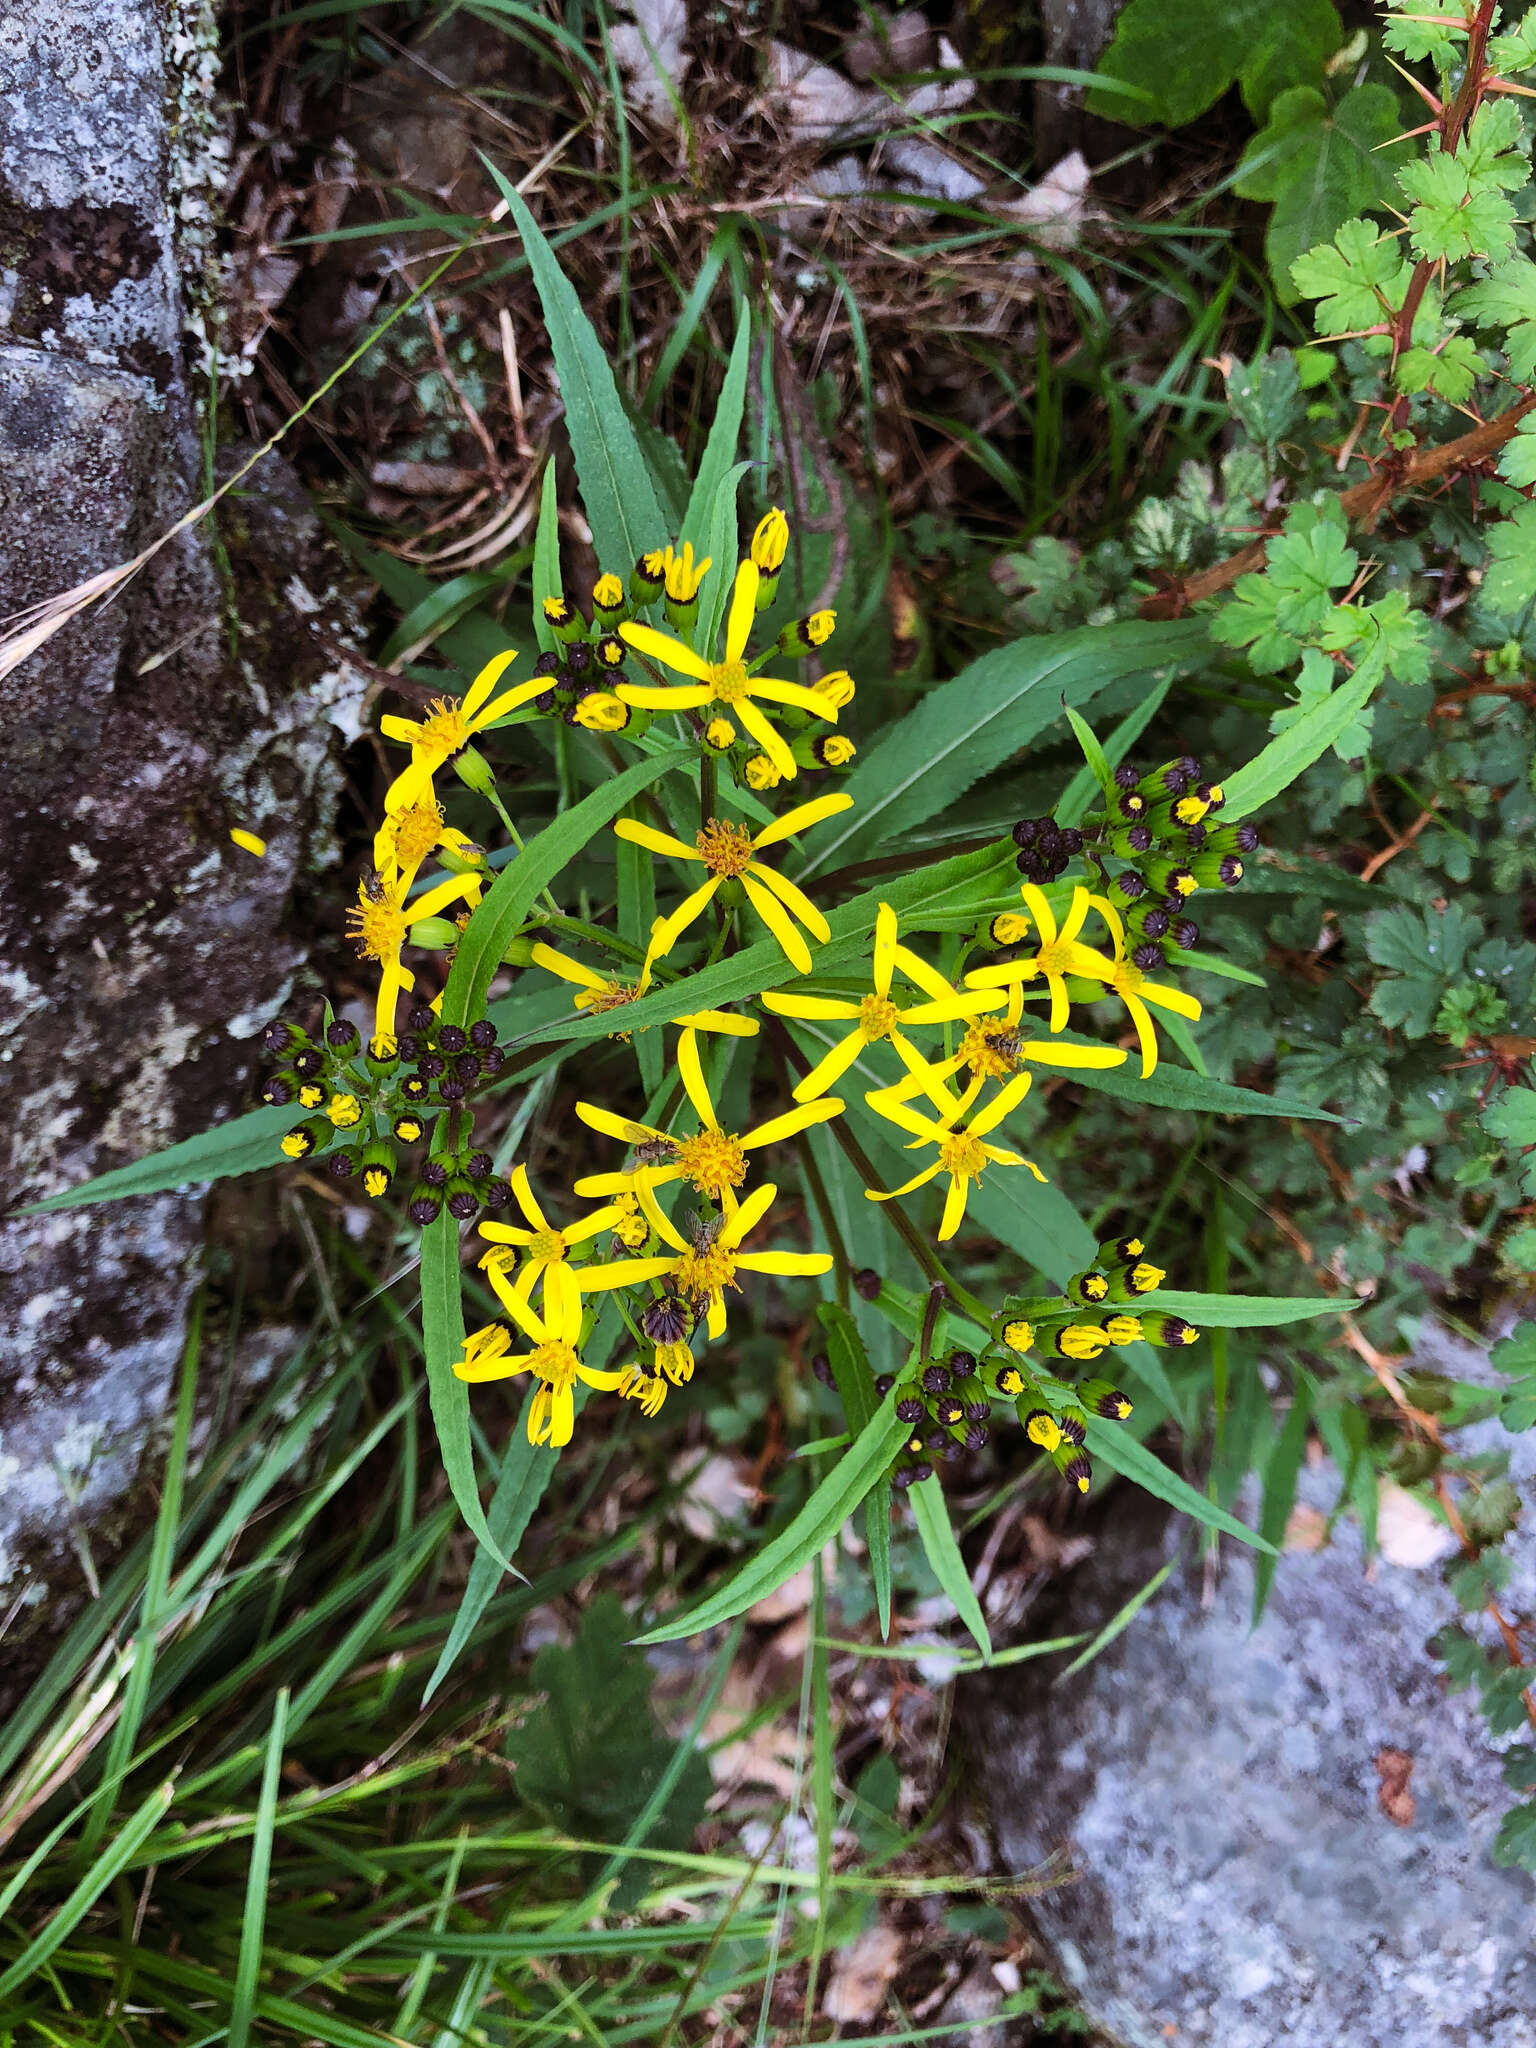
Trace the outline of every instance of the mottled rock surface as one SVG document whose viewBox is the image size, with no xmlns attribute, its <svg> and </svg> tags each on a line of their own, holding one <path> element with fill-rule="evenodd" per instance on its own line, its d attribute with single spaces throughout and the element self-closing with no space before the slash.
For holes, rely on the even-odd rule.
<svg viewBox="0 0 1536 2048">
<path fill-rule="evenodd" d="M 1283 1555 L 1261 1627 L 1250 1634 L 1253 1572 L 1249 1553 L 1227 1544 L 1209 1607 L 1184 1525 L 1122 1489 L 1093 1559 L 1079 1567 L 1045 1633 L 1100 1627 L 1179 1544 L 1187 1561 L 1131 1627 L 1081 1674 L 1055 1687 L 1032 1666 L 960 1686 L 956 1705 L 983 1782 L 1002 1863 L 1021 1870 L 1063 1853 L 1078 1878 L 1032 1902 L 1031 1911 L 1091 2018 L 1130 2048 L 1272 2048 L 1279 2042 L 1362 2048 L 1531 2048 L 1536 2041 L 1536 1888 L 1526 1874 L 1493 1866 L 1487 1852 L 1511 1799 L 1474 1704 L 1448 1694 L 1426 1640 L 1457 1612 L 1437 1568 L 1364 1563 L 1358 1529 L 1342 1521 L 1326 1551 Z M 1461 1434 L 1467 1449 L 1509 1448 L 1523 1491 L 1536 1469 L 1536 1446 L 1491 1424 Z M 1536 1570 L 1536 1527 L 1511 1538 L 1517 1568 L 1509 1605 L 1528 1612 Z M 1327 1466 L 1305 1474 L 1302 1499 L 1326 1511 L 1337 1496 L 1337 1475 Z M 1439 1367 L 1481 1377 L 1477 1353 L 1441 1346 Z"/>
<path fill-rule="evenodd" d="M 339 732 L 354 732 L 359 688 L 335 642 L 351 630 L 351 601 L 294 480 L 269 462 L 220 512 L 216 553 L 210 524 L 178 538 L 110 603 L 87 610 L 0 685 L 0 1063 L 5 1111 L 0 1147 L 0 1209 L 33 1201 L 204 1127 L 242 1108 L 255 1031 L 280 1001 L 304 946 L 286 922 L 292 880 L 327 841 Z M 11 613 L 135 555 L 202 495 L 193 412 L 183 383 L 167 107 L 180 102 L 167 57 L 164 10 L 135 0 L 39 0 L 0 22 L 0 494 L 7 542 L 0 560 L 0 613 Z M 75 1526 L 97 1526 L 96 1552 L 110 1547 L 111 1517 L 156 1445 L 197 1269 L 203 1201 L 195 1194 L 167 1193 L 99 1210 L 68 1211 L 0 1224 L 0 1611 L 8 1657 L 42 1608 Z M 259 862 L 228 841 L 236 823 L 265 834 L 271 852 Z"/>
</svg>

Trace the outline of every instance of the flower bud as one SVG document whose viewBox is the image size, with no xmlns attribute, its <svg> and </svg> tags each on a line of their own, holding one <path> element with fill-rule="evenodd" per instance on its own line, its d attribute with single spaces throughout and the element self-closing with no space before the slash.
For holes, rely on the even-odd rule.
<svg viewBox="0 0 1536 2048">
<path fill-rule="evenodd" d="M 562 665 L 559 653 L 554 650 L 545 650 L 538 655 L 533 666 L 533 676 L 543 677 L 556 675 Z"/>
<path fill-rule="evenodd" d="M 1096 1305 L 1108 1299 L 1110 1294 L 1110 1280 L 1104 1273 L 1093 1267 L 1074 1276 L 1068 1281 L 1065 1291 L 1068 1298 L 1081 1305 Z"/>
<path fill-rule="evenodd" d="M 586 621 L 563 595 L 544 597 L 542 608 L 544 621 L 560 645 L 567 646 L 577 641 L 585 633 Z"/>
<path fill-rule="evenodd" d="M 365 1193 L 372 1199 L 380 1199 L 388 1193 L 393 1180 L 395 1165 L 395 1155 L 392 1147 L 385 1141 L 376 1141 L 364 1148 L 361 1157 L 362 1176 Z"/>
<path fill-rule="evenodd" d="M 439 916 L 430 916 L 413 923 L 409 935 L 410 943 L 430 951 L 447 951 L 457 944 L 462 935 L 460 928 L 450 920 Z"/>
<path fill-rule="evenodd" d="M 434 1153 L 425 1161 L 420 1170 L 420 1178 L 426 1185 L 440 1190 L 445 1188 L 454 1164 L 452 1155 Z"/>
<path fill-rule="evenodd" d="M 294 1087 L 292 1081 L 282 1073 L 269 1076 L 262 1084 L 258 1094 L 261 1102 L 270 1106 L 285 1106 L 294 1099 Z"/>
<path fill-rule="evenodd" d="M 993 917 L 988 929 L 989 938 L 995 946 L 1008 947 L 1021 943 L 1027 938 L 1030 928 L 1030 920 L 1021 913 L 1005 912 Z"/>
<path fill-rule="evenodd" d="M 328 1173 L 333 1179 L 341 1180 L 351 1177 L 355 1170 L 355 1159 L 350 1151 L 343 1147 L 328 1154 L 325 1164 Z"/>
<path fill-rule="evenodd" d="M 1010 1364 L 994 1364 L 989 1369 L 989 1378 L 992 1389 L 1002 1398 L 1017 1399 L 1026 1389 L 1026 1377 L 1017 1366 Z"/>
<path fill-rule="evenodd" d="M 470 1152 L 462 1158 L 462 1171 L 472 1181 L 480 1181 L 492 1173 L 494 1163 L 490 1153 L 482 1149 Z"/>
<path fill-rule="evenodd" d="M 370 1072 L 377 1077 L 391 1073 L 399 1065 L 398 1044 L 393 1035 L 381 1033 L 369 1040 L 366 1050 L 365 1062 Z"/>
<path fill-rule="evenodd" d="M 436 1190 L 419 1183 L 413 1190 L 408 1209 L 409 1216 L 418 1226 L 425 1227 L 437 1219 L 442 1207 L 442 1197 Z"/>
<path fill-rule="evenodd" d="M 316 1078 L 324 1072 L 325 1060 L 321 1051 L 307 1044 L 294 1052 L 290 1062 L 292 1069 L 301 1079 L 308 1080 Z"/>
<path fill-rule="evenodd" d="M 309 1045 L 307 1035 L 298 1027 L 287 1020 L 279 1018 L 267 1024 L 262 1030 L 262 1042 L 265 1050 L 270 1056 L 279 1057 L 293 1049 Z"/>
<path fill-rule="evenodd" d="M 652 550 L 642 555 L 638 560 L 631 578 L 632 602 L 636 609 L 649 607 L 660 595 L 665 585 L 666 562 L 664 551 Z"/>
<path fill-rule="evenodd" d="M 410 1145 L 419 1142 L 424 1133 L 425 1127 L 423 1119 L 408 1110 L 396 1118 L 392 1127 L 394 1137 L 403 1144 Z"/>
<path fill-rule="evenodd" d="M 438 1047 L 441 1052 L 448 1054 L 456 1054 L 463 1050 L 468 1042 L 467 1032 L 461 1027 L 450 1023 L 442 1026 L 438 1034 Z"/>
<path fill-rule="evenodd" d="M 879 1297 L 882 1286 L 881 1276 L 874 1269 L 867 1268 L 856 1271 L 852 1276 L 853 1290 L 866 1302 L 875 1302 Z"/>
<path fill-rule="evenodd" d="M 920 1375 L 920 1385 L 932 1396 L 948 1391 L 952 1377 L 948 1367 L 936 1359 L 925 1365 Z"/>
<path fill-rule="evenodd" d="M 355 1095 L 348 1092 L 337 1092 L 332 1095 L 326 1107 L 325 1115 L 332 1126 L 340 1131 L 353 1128 L 361 1121 L 362 1108 Z"/>
<path fill-rule="evenodd" d="M 839 712 L 852 702 L 856 693 L 855 681 L 847 670 L 838 670 L 823 676 L 813 686 L 819 694 L 830 702 Z"/>
<path fill-rule="evenodd" d="M 1116 855 L 1123 858 L 1142 855 L 1151 851 L 1154 841 L 1153 829 L 1143 821 L 1113 829 L 1108 836 L 1109 849 Z"/>
<path fill-rule="evenodd" d="M 1112 891 L 1128 902 L 1135 902 L 1147 892 L 1147 883 L 1138 870 L 1131 868 L 1116 875 L 1110 885 Z"/>
<path fill-rule="evenodd" d="M 711 719 L 706 726 L 703 735 L 704 744 L 717 753 L 727 752 L 737 738 L 736 728 L 729 719 L 718 716 Z"/>
<path fill-rule="evenodd" d="M 591 602 L 594 616 L 604 627 L 612 627 L 624 616 L 627 608 L 623 583 L 619 577 L 611 573 L 605 573 L 599 576 L 592 589 Z"/>
<path fill-rule="evenodd" d="M 985 1385 L 973 1370 L 962 1378 L 957 1380 L 953 1392 L 962 1404 L 966 1419 L 970 1421 L 986 1421 L 991 1415 L 991 1404 Z"/>
<path fill-rule="evenodd" d="M 348 1057 L 359 1048 L 360 1036 L 357 1026 L 348 1019 L 337 1018 L 327 1027 L 326 1040 L 330 1048 L 341 1057 Z"/>
<path fill-rule="evenodd" d="M 1074 1406 L 1063 1409 L 1057 1419 L 1061 1437 L 1073 1445 L 1080 1446 L 1086 1441 L 1086 1417 L 1080 1408 Z"/>
<path fill-rule="evenodd" d="M 509 1182 L 501 1178 L 491 1177 L 486 1180 L 480 1189 L 483 1206 L 491 1210 L 498 1210 L 507 1207 L 513 1198 L 513 1191 Z"/>
<path fill-rule="evenodd" d="M 420 1055 L 417 1064 L 418 1076 L 428 1081 L 435 1080 L 446 1072 L 446 1062 L 440 1054 L 428 1051 Z"/>
<path fill-rule="evenodd" d="M 496 792 L 495 776 L 484 756 L 473 746 L 469 744 L 452 757 L 452 765 L 457 776 L 465 786 L 488 798 Z"/>
<path fill-rule="evenodd" d="M 1122 1312 L 1107 1316 L 1103 1325 L 1110 1345 L 1117 1348 L 1139 1341 L 1142 1335 L 1142 1322 L 1138 1316 Z"/>
<path fill-rule="evenodd" d="M 1091 1485 L 1092 1471 L 1090 1461 L 1082 1451 L 1073 1449 L 1065 1440 L 1051 1452 L 1052 1460 L 1066 1482 L 1081 1493 L 1087 1493 Z"/>
<path fill-rule="evenodd" d="M 1094 1379 L 1083 1382 L 1078 1389 L 1079 1397 L 1086 1407 L 1105 1419 L 1123 1421 L 1133 1413 L 1133 1405 L 1126 1395 L 1105 1379 Z"/>
<path fill-rule="evenodd" d="M 890 1374 L 882 1374 L 875 1376 L 874 1387 L 877 1398 L 882 1400 L 891 1390 L 895 1383 L 895 1376 Z"/>
<path fill-rule="evenodd" d="M 761 792 L 776 787 L 783 778 L 779 770 L 770 758 L 764 753 L 758 753 L 748 759 L 743 770 L 744 778 L 751 789 Z"/>
<path fill-rule="evenodd" d="M 1151 973 L 1164 964 L 1165 956 L 1161 945 L 1156 941 L 1147 940 L 1133 948 L 1130 956 L 1132 964 L 1142 973 Z"/>
<path fill-rule="evenodd" d="M 1180 950 L 1190 950 L 1198 944 L 1201 929 L 1195 920 L 1182 916 L 1176 916 L 1169 925 L 1168 941 Z"/>
<path fill-rule="evenodd" d="M 1033 1323 L 1023 1318 L 1006 1323 L 1002 1332 L 1002 1340 L 1009 1349 L 1021 1354 L 1031 1349 L 1035 1341 L 1036 1332 Z"/>
<path fill-rule="evenodd" d="M 804 655 L 825 644 L 835 629 L 836 612 L 826 608 L 792 622 L 781 629 L 776 643 L 777 651 L 786 655 Z"/>
<path fill-rule="evenodd" d="M 311 1118 L 299 1124 L 289 1131 L 281 1141 L 281 1150 L 286 1157 L 295 1161 L 307 1158 L 316 1150 L 317 1146 L 329 1139 L 331 1134 L 330 1127 L 319 1119 Z"/>
<path fill-rule="evenodd" d="M 1023 1399 L 1018 1402 L 1019 1419 L 1029 1440 L 1048 1453 L 1054 1451 L 1061 1441 L 1061 1433 L 1054 1418 L 1048 1411 L 1038 1408 L 1025 1411 Z"/>
<path fill-rule="evenodd" d="M 788 524 L 782 509 L 774 507 L 760 520 L 754 531 L 750 545 L 750 558 L 763 577 L 776 576 L 781 569 L 786 555 L 789 533 Z"/>
<path fill-rule="evenodd" d="M 1182 1318 L 1174 1315 L 1150 1313 L 1140 1317 L 1142 1337 L 1155 1346 L 1187 1347 L 1198 1341 L 1201 1332 Z"/>
<path fill-rule="evenodd" d="M 911 1425 L 917 1423 L 925 1412 L 923 1401 L 916 1394 L 908 1394 L 899 1398 L 894 1405 L 894 1413 L 904 1424 Z"/>
<path fill-rule="evenodd" d="M 850 766 L 856 755 L 857 749 L 853 740 L 840 733 L 820 735 L 810 742 L 809 753 L 816 764 L 825 769 L 834 770 L 844 770 Z"/>
<path fill-rule="evenodd" d="M 458 1221 L 469 1221 L 475 1216 L 480 1206 L 478 1194 L 473 1188 L 462 1185 L 451 1186 L 446 1205 L 450 1214 Z"/>
<path fill-rule="evenodd" d="M 1099 1325 L 1086 1323 L 1069 1323 L 1056 1330 L 1053 1336 L 1053 1347 L 1058 1356 L 1078 1361 L 1088 1361 L 1098 1356 L 1108 1343 L 1107 1335 Z"/>
<path fill-rule="evenodd" d="M 326 1099 L 326 1091 L 318 1081 L 306 1081 L 297 1088 L 297 1099 L 299 1106 L 306 1110 L 318 1110 Z"/>
</svg>

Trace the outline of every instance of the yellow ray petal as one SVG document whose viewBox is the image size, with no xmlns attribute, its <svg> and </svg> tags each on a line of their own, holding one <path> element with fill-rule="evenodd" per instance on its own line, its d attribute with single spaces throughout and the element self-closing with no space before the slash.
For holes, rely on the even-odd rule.
<svg viewBox="0 0 1536 2048">
<path fill-rule="evenodd" d="M 672 950 L 678 939 L 704 910 L 713 898 L 723 878 L 712 875 L 666 918 L 658 919 L 653 926 L 648 950 L 647 961 L 663 957 Z"/>
<path fill-rule="evenodd" d="M 1184 991 L 1166 985 L 1143 983 L 1137 992 L 1144 1001 L 1193 1021 L 1198 1020 L 1202 1013 L 1202 1008 L 1198 999 Z"/>
<path fill-rule="evenodd" d="M 778 1191 L 776 1184 L 762 1183 L 736 1207 L 728 1219 L 720 1235 L 720 1241 L 729 1248 L 737 1248 L 769 1211 Z"/>
<path fill-rule="evenodd" d="M 838 723 L 838 709 L 831 700 L 815 689 L 774 678 L 754 677 L 749 686 L 753 697 L 805 710 L 831 723 Z"/>
<path fill-rule="evenodd" d="M 933 1001 L 940 1001 L 953 996 L 955 992 L 949 983 L 918 954 L 903 944 L 896 948 L 896 963 L 903 973 Z"/>
<path fill-rule="evenodd" d="M 824 1097 L 779 1115 L 749 1132 L 741 1139 L 745 1149 L 753 1149 L 781 1141 L 809 1127 L 842 1113 L 845 1105 L 839 1098 Z"/>
<path fill-rule="evenodd" d="M 938 1241 L 942 1242 L 952 1238 L 958 1229 L 965 1213 L 970 1182 L 969 1178 L 957 1176 L 951 1178 L 945 1201 L 942 1218 L 938 1233 Z"/>
<path fill-rule="evenodd" d="M 496 656 L 482 668 L 470 686 L 462 701 L 463 714 L 468 718 L 490 697 L 499 679 L 517 658 L 516 650 L 507 650 Z"/>
<path fill-rule="evenodd" d="M 845 792 L 835 792 L 800 805 L 773 821 L 754 837 L 753 850 L 759 850 L 793 836 L 853 806 L 854 798 Z"/>
<path fill-rule="evenodd" d="M 582 1293 L 601 1292 L 643 1283 L 670 1271 L 674 1261 L 669 1258 L 647 1257 L 620 1260 L 601 1265 L 589 1265 L 577 1269 L 578 1284 Z"/>
<path fill-rule="evenodd" d="M 526 1166 L 520 1163 L 515 1169 L 510 1178 L 514 1196 L 520 1209 L 532 1228 L 537 1231 L 544 1231 L 550 1227 L 532 1192 Z"/>
<path fill-rule="evenodd" d="M 941 1170 L 940 1162 L 936 1160 L 906 1183 L 896 1189 L 884 1192 L 866 1189 L 866 1198 L 875 1201 L 885 1201 L 900 1198 L 914 1191 L 934 1178 Z"/>
<path fill-rule="evenodd" d="M 503 693 L 486 706 L 476 722 L 477 728 L 483 730 L 504 716 L 540 695 L 549 687 L 550 677 L 533 678 Z"/>
<path fill-rule="evenodd" d="M 750 870 L 740 877 L 748 900 L 778 942 L 787 959 L 803 975 L 811 972 L 811 956 L 804 940 L 775 897 L 758 882 Z"/>
<path fill-rule="evenodd" d="M 678 838 L 632 819 L 619 819 L 613 827 L 616 836 L 676 859 L 696 863 L 701 859 L 696 846 L 689 846 Z"/>
<path fill-rule="evenodd" d="M 616 687 L 615 693 L 623 703 L 639 708 L 679 711 L 700 707 L 713 701 L 714 691 L 707 685 L 654 685 L 623 682 Z"/>
<path fill-rule="evenodd" d="M 817 1062 L 795 1088 L 793 1094 L 796 1102 L 808 1104 L 824 1093 L 857 1060 L 866 1043 L 861 1031 L 854 1031 L 846 1034 Z"/>
<path fill-rule="evenodd" d="M 788 994 L 770 990 L 762 993 L 760 1001 L 776 1014 L 812 1021 L 852 1021 L 860 1017 L 860 1006 L 854 1002 L 819 997 Z"/>
<path fill-rule="evenodd" d="M 781 735 L 764 714 L 748 700 L 742 700 L 733 707 L 736 716 L 743 728 L 765 752 L 780 776 L 787 780 L 796 778 L 798 770 L 793 754 Z"/>
<path fill-rule="evenodd" d="M 883 903 L 878 908 L 874 934 L 873 961 L 873 986 L 875 994 L 883 999 L 888 998 L 893 973 L 898 953 L 897 937 L 899 928 L 897 914 L 891 906 Z"/>
<path fill-rule="evenodd" d="M 740 662 L 744 654 L 756 611 L 756 603 L 760 582 L 760 573 L 755 563 L 748 559 L 741 562 L 737 570 L 727 617 L 724 656 L 727 665 Z"/>
<path fill-rule="evenodd" d="M 568 959 L 555 949 L 542 942 L 536 942 L 532 948 L 530 957 L 534 963 L 570 982 L 589 989 L 600 990 L 607 988 L 607 981 L 582 964 Z"/>
<path fill-rule="evenodd" d="M 830 928 L 820 910 L 795 884 L 772 868 L 752 862 L 745 872 L 767 887 L 820 943 L 825 944 L 830 940 Z"/>
<path fill-rule="evenodd" d="M 700 681 L 711 681 L 711 665 L 677 639 L 652 627 L 636 622 L 625 622 L 618 627 L 619 636 L 628 644 L 670 669 Z"/>
<path fill-rule="evenodd" d="M 710 1129 L 719 1129 L 718 1119 L 704 1077 L 698 1051 L 696 1032 L 692 1028 L 684 1030 L 679 1042 L 677 1053 L 678 1070 L 688 1097 L 703 1126 Z"/>
<path fill-rule="evenodd" d="M 978 1137 L 995 1128 L 1013 1111 L 1029 1092 L 1033 1077 L 1026 1073 L 1014 1077 L 1005 1084 L 994 1099 L 976 1116 L 969 1127 L 971 1134 Z"/>
<path fill-rule="evenodd" d="M 744 1269 L 759 1273 L 786 1276 L 811 1276 L 827 1272 L 834 1263 L 829 1255 L 767 1251 L 759 1253 L 744 1253 L 739 1256 L 738 1263 Z"/>
</svg>

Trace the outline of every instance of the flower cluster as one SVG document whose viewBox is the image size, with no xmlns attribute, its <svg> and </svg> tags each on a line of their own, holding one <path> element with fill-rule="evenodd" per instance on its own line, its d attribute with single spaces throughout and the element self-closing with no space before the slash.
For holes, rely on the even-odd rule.
<svg viewBox="0 0 1536 2048">
<path fill-rule="evenodd" d="M 500 1314 L 470 1330 L 453 1369 L 469 1383 L 524 1378 L 532 1443 L 563 1446 L 589 1392 L 611 1392 L 653 1416 L 726 1326 L 729 1299 L 748 1279 L 824 1275 L 829 1252 L 760 1243 L 779 1191 L 771 1153 L 820 1126 L 862 1160 L 841 1127 L 855 1074 L 865 1104 L 917 1158 L 895 1188 L 865 1182 L 870 1201 L 894 1202 L 942 1180 L 937 1243 L 954 1238 L 984 1174 L 1039 1170 L 1009 1138 L 1036 1073 L 1117 1067 L 1125 1051 L 1067 1035 L 1075 1004 L 1118 994 L 1141 1033 L 1147 1002 L 1198 1015 L 1193 999 L 1145 983 L 1122 905 L 1061 876 L 1112 828 L 1020 824 L 1021 906 L 989 905 L 986 924 L 940 966 L 883 903 L 866 938 L 845 929 L 824 981 L 817 960 L 834 942 L 827 914 L 784 869 L 795 844 L 855 804 L 846 790 L 813 796 L 765 819 L 762 795 L 807 773 L 848 767 L 855 747 L 836 727 L 855 690 L 843 670 L 799 680 L 776 671 L 827 646 L 835 614 L 819 610 L 752 637 L 775 597 L 789 536 L 783 513 L 770 511 L 728 570 L 678 544 L 641 557 L 627 577 L 602 572 L 583 605 L 561 592 L 542 601 L 543 652 L 526 682 L 505 685 L 513 653 L 497 655 L 460 699 L 437 697 L 417 717 L 385 717 L 383 735 L 407 749 L 347 922 L 361 958 L 379 969 L 370 1034 L 330 1016 L 319 1044 L 284 1022 L 268 1038 L 279 1063 L 265 1096 L 309 1113 L 282 1144 L 290 1158 L 324 1150 L 330 1170 L 382 1195 L 396 1179 L 400 1146 L 421 1145 L 405 1207 L 417 1225 L 481 1220 L 480 1275 Z M 643 1119 L 593 1099 L 574 1105 L 581 1126 L 621 1150 L 574 1176 L 568 1194 L 537 1192 L 524 1162 L 502 1180 L 474 1137 L 475 1095 L 506 1077 L 494 1021 L 443 1023 L 440 997 L 417 987 L 422 959 L 450 957 L 503 862 L 446 820 L 444 772 L 494 812 L 517 854 L 523 844 L 501 801 L 494 758 L 499 729 L 557 716 L 604 748 L 639 742 L 658 717 L 696 748 L 698 777 L 669 776 L 613 823 L 611 841 L 640 851 L 650 923 L 643 943 L 560 910 L 547 891 L 505 949 L 505 965 L 566 981 L 577 1013 L 608 1017 L 619 1041 L 649 1028 L 672 1050 Z M 1059 1359 L 1149 1333 L 1149 1319 L 1126 1311 L 1150 1268 L 1109 1262 L 1102 1298 L 1081 1275 L 1070 1302 L 1014 1305 L 986 1357 L 929 1361 L 900 1397 L 913 1428 L 897 1479 L 984 1443 L 993 1399 L 1028 1399 L 1031 1436 L 1053 1452 L 1071 1439 L 1070 1390 L 1018 1361 L 1037 1339 Z M 782 1074 L 799 1064 L 791 1099 L 748 1108 L 733 1055 L 763 1031 L 759 1017 L 700 1005 L 692 989 L 699 972 L 750 947 L 782 959 L 756 982 Z M 1116 1305 L 1103 1324 L 1083 1320 L 1097 1299 Z"/>
<path fill-rule="evenodd" d="M 1095 1375 L 1078 1381 L 1076 1374 L 1108 1352 L 1142 1341 L 1175 1348 L 1194 1344 L 1200 1332 L 1182 1318 L 1147 1307 L 1166 1275 L 1148 1260 L 1140 1238 L 1127 1237 L 1100 1244 L 1092 1265 L 1072 1278 L 1059 1295 L 1009 1299 L 992 1323 L 991 1341 L 981 1355 L 955 1349 L 943 1359 L 921 1356 L 896 1390 L 895 1413 L 910 1431 L 892 1466 L 892 1484 L 904 1489 L 987 1443 L 994 1401 L 1011 1404 L 1028 1439 L 1045 1453 L 1069 1484 L 1086 1493 L 1093 1473 L 1085 1448 L 1089 1415 L 1121 1422 L 1133 1412 L 1130 1400 L 1111 1380 Z"/>
</svg>

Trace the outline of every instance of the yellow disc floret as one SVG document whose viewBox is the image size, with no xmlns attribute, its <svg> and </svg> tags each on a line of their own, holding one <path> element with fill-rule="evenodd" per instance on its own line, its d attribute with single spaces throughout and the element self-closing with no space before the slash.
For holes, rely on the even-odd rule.
<svg viewBox="0 0 1536 2048">
<path fill-rule="evenodd" d="M 751 861 L 754 851 L 752 837 L 744 828 L 729 821 L 713 819 L 697 833 L 695 841 L 698 856 L 711 874 L 728 878 L 740 877 Z"/>
<path fill-rule="evenodd" d="M 866 1039 L 872 1042 L 886 1038 L 900 1023 L 900 1013 L 896 1004 L 878 993 L 872 993 L 861 998 L 859 1009 L 860 1030 Z"/>
<path fill-rule="evenodd" d="M 725 1188 L 739 1188 L 745 1180 L 747 1168 L 746 1153 L 738 1136 L 718 1130 L 706 1129 L 682 1143 L 677 1154 L 677 1164 L 684 1178 L 688 1179 L 697 1191 L 715 1200 L 719 1200 Z"/>
</svg>

